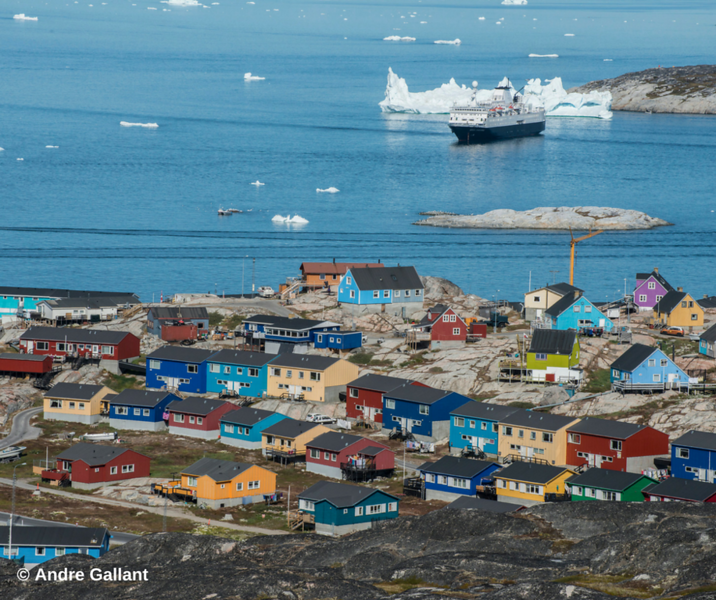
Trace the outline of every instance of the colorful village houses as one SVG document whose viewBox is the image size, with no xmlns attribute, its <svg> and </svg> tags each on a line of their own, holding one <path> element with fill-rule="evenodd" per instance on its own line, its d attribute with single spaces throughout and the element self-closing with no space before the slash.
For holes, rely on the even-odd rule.
<svg viewBox="0 0 716 600">
<path fill-rule="evenodd" d="M 281 354 L 269 364 L 267 389 L 269 396 L 294 398 L 303 397 L 306 401 L 321 402 L 338 402 L 340 393 L 346 391 L 346 385 L 357 378 L 360 370 L 358 366 L 346 360 L 337 358 L 312 355 L 290 354 Z"/>
<path fill-rule="evenodd" d="M 290 345 L 293 353 L 305 353 L 314 342 L 316 335 L 321 334 L 340 331 L 340 324 L 335 322 L 266 315 L 255 315 L 243 320 L 244 336 L 247 344 L 254 348 L 267 353 L 276 354 L 283 352 L 282 345 Z"/>
<path fill-rule="evenodd" d="M 430 341 L 430 348 L 435 349 L 457 347 L 464 345 L 467 339 L 469 326 L 452 308 L 439 304 L 428 310 L 426 316 L 412 328 L 412 336 L 415 341 L 420 341 L 424 338 Z"/>
<path fill-rule="evenodd" d="M 546 329 L 535 329 L 526 356 L 526 366 L 530 379 L 537 382 L 578 383 L 583 379 L 583 371 L 579 369 L 580 349 L 578 336 L 575 331 L 565 331 Z"/>
<path fill-rule="evenodd" d="M 673 477 L 716 483 L 716 433 L 691 430 L 671 442 L 671 473 Z"/>
<path fill-rule="evenodd" d="M 209 507 L 215 509 L 249 504 L 263 501 L 265 496 L 274 494 L 276 490 L 276 473 L 256 465 L 210 458 L 203 458 L 181 471 L 181 488 L 191 489 L 198 505 L 205 504 Z"/>
<path fill-rule="evenodd" d="M 686 502 L 709 503 L 716 502 L 716 483 L 712 483 L 671 477 L 651 487 L 646 487 L 643 491 L 646 501 L 653 502 L 670 502 L 677 501 Z"/>
<path fill-rule="evenodd" d="M 637 273 L 636 278 L 636 286 L 633 294 L 634 302 L 638 307 L 640 311 L 647 311 L 652 310 L 659 301 L 674 289 L 659 272 L 657 267 L 650 273 Z"/>
<path fill-rule="evenodd" d="M 451 412 L 450 439 L 450 448 L 452 453 L 460 453 L 464 450 L 471 451 L 481 450 L 487 454 L 497 456 L 499 449 L 498 445 L 499 433 L 499 424 L 501 420 L 520 409 L 512 407 L 473 401 L 469 401 Z"/>
<path fill-rule="evenodd" d="M 563 330 L 573 330 L 579 332 L 589 329 L 599 328 L 609 333 L 615 325 L 600 309 L 581 294 L 567 294 L 545 311 L 546 321 L 550 324 L 552 329 Z"/>
<path fill-rule="evenodd" d="M 424 292 L 424 286 L 413 266 L 405 267 L 395 267 L 363 268 L 349 269 L 339 286 L 338 301 L 342 306 L 343 310 L 357 314 L 368 312 L 386 312 L 395 316 L 407 316 L 407 312 L 414 312 L 422 307 Z"/>
<path fill-rule="evenodd" d="M 354 479 L 365 480 L 374 479 L 379 476 L 389 476 L 393 473 L 395 466 L 395 459 L 393 451 L 383 444 L 364 437 L 333 431 L 329 431 L 314 438 L 306 443 L 306 467 L 308 471 L 336 479 Z"/>
<path fill-rule="evenodd" d="M 383 423 L 383 395 L 393 389 L 405 384 L 424 385 L 410 380 L 369 373 L 347 384 L 346 405 L 346 413 L 348 418 L 372 423 Z"/>
<path fill-rule="evenodd" d="M 654 468 L 654 457 L 668 455 L 669 451 L 669 435 L 648 426 L 590 417 L 586 417 L 567 428 L 567 451 L 566 464 L 578 466 L 585 465 L 610 470 L 640 473 L 645 469 Z"/>
<path fill-rule="evenodd" d="M 29 375 L 38 377 L 50 373 L 53 369 L 53 358 L 48 355 L 40 355 L 9 353 L 0 353 L 0 374 L 11 376 L 25 376 Z"/>
<path fill-rule="evenodd" d="M 317 333 L 314 336 L 314 349 L 323 349 L 333 351 L 339 355 L 344 351 L 350 350 L 362 347 L 363 333 L 359 331 L 335 331 L 337 332 Z"/>
<path fill-rule="evenodd" d="M 697 301 L 689 294 L 684 292 L 680 286 L 676 291 L 669 291 L 654 307 L 653 316 L 655 323 L 670 327 L 675 327 L 688 328 L 691 332 L 694 327 L 702 327 L 704 323 L 704 311 Z"/>
<path fill-rule="evenodd" d="M 0 286 L 0 315 L 15 315 L 29 318 L 30 314 L 39 312 L 38 305 L 41 301 L 56 300 L 66 298 L 109 297 L 120 298 L 124 304 L 135 305 L 141 303 L 136 295 L 124 292 L 110 292 L 39 288 L 30 288 L 7 286 Z"/>
<path fill-rule="evenodd" d="M 64 298 L 53 300 L 44 300 L 37 303 L 37 308 L 43 320 L 51 322 L 55 325 L 61 325 L 72 323 L 107 321 L 116 319 L 122 311 L 136 304 L 136 297 L 131 294 L 118 297 L 104 296 L 96 297 Z"/>
<path fill-rule="evenodd" d="M 115 429 L 161 431 L 167 428 L 168 414 L 165 409 L 171 402 L 182 401 L 178 396 L 164 391 L 131 390 L 127 389 L 110 400 L 110 426 Z"/>
<path fill-rule="evenodd" d="M 215 353 L 211 350 L 167 345 L 156 350 L 146 357 L 146 389 L 173 389 L 181 392 L 196 393 L 202 394 L 207 392 L 207 359 Z"/>
<path fill-rule="evenodd" d="M 315 423 L 288 419 L 284 419 L 264 429 L 262 435 L 262 451 L 263 455 L 274 460 L 278 460 L 283 464 L 305 459 L 306 453 L 306 445 L 312 440 L 322 434 L 332 431 L 325 426 Z"/>
<path fill-rule="evenodd" d="M 432 442 L 448 437 L 450 432 L 450 412 L 469 401 L 467 397 L 451 391 L 419 386 L 409 384 L 405 384 L 384 393 L 383 424 L 384 428 L 395 429 L 405 432 L 411 432 L 419 441 Z"/>
<path fill-rule="evenodd" d="M 178 323 L 190 324 L 196 326 L 196 335 L 207 334 L 209 330 L 209 315 L 206 307 L 197 307 L 161 306 L 159 307 L 151 307 L 147 314 L 147 332 L 163 339 L 167 339 L 171 336 L 166 336 L 166 329 L 174 326 Z"/>
<path fill-rule="evenodd" d="M 223 415 L 235 409 L 235 405 L 225 401 L 194 396 L 170 403 L 167 407 L 169 432 L 173 434 L 206 439 L 218 439 L 220 435 L 220 421 Z"/>
<path fill-rule="evenodd" d="M 71 554 L 80 554 L 98 558 L 103 555 L 109 550 L 110 536 L 106 528 L 91 528 L 70 526 L 40 525 L 13 527 L 12 536 L 12 557 L 10 553 L 10 528 L 6 526 L 0 526 L 0 556 L 5 559 L 20 560 L 25 568 L 32 568 L 49 560 Z"/>
<path fill-rule="evenodd" d="M 637 343 L 631 346 L 615 361 L 610 366 L 611 372 L 610 377 L 613 390 L 625 392 L 663 391 L 667 389 L 688 390 L 690 381 L 688 375 L 680 368 L 660 349 Z"/>
<path fill-rule="evenodd" d="M 584 291 L 566 283 L 559 283 L 540 288 L 524 294 L 525 320 L 531 322 L 545 320 L 545 314 L 547 309 L 566 296 L 574 297 L 576 295 L 581 295 Z"/>
<path fill-rule="evenodd" d="M 43 415 L 45 420 L 55 420 L 91 424 L 97 423 L 103 414 L 109 414 L 109 397 L 116 397 L 115 392 L 105 386 L 70 383 L 57 383 L 45 395 L 43 403 Z"/>
<path fill-rule="evenodd" d="M 590 468 L 586 472 L 575 475 L 567 480 L 572 501 L 592 501 L 596 500 L 632 502 L 644 502 L 644 496 L 642 492 L 646 487 L 654 485 L 659 481 L 640 473 L 623 472 L 600 468 Z"/>
<path fill-rule="evenodd" d="M 572 470 L 562 467 L 528 462 L 516 461 L 494 474 L 497 500 L 501 502 L 506 502 L 523 506 L 529 506 L 566 498 L 567 494 L 567 480 L 576 473 Z"/>
<path fill-rule="evenodd" d="M 495 462 L 450 456 L 445 456 L 434 462 L 427 462 L 418 467 L 421 477 L 424 481 L 425 500 L 434 500 L 451 501 L 462 495 L 475 496 L 479 488 L 492 482 L 492 476 L 503 467 Z"/>
<path fill-rule="evenodd" d="M 550 465 L 567 465 L 567 429 L 577 423 L 578 419 L 566 416 L 522 410 L 518 410 L 502 418 L 500 422 L 500 429 L 498 445 L 499 451 L 498 455 L 504 458 L 513 455 L 530 459 L 540 459 Z"/>
<path fill-rule="evenodd" d="M 716 358 L 716 324 L 714 324 L 704 332 L 701 335 L 699 341 L 699 353 L 710 358 Z"/>
<path fill-rule="evenodd" d="M 353 532 L 372 528 L 372 522 L 396 518 L 399 514 L 399 498 L 381 490 L 329 481 L 320 481 L 299 494 L 299 511 L 309 517 L 309 522 L 315 523 L 315 532 L 322 535 L 339 536 Z"/>
<path fill-rule="evenodd" d="M 332 262 L 305 262 L 300 265 L 301 277 L 301 287 L 314 289 L 330 287 L 335 288 L 341 281 L 348 270 L 356 268 L 379 268 L 385 266 L 381 263 L 342 263 L 334 261 Z"/>
<path fill-rule="evenodd" d="M 206 392 L 211 393 L 218 393 L 233 392 L 237 395 L 258 398 L 265 396 L 267 392 L 268 366 L 278 355 L 229 349 L 225 349 L 211 355 L 207 360 L 207 379 Z"/>
<path fill-rule="evenodd" d="M 43 470 L 41 474 L 43 481 L 52 481 L 60 483 L 69 480 L 73 488 L 88 490 L 113 484 L 134 478 L 149 477 L 150 473 L 150 458 L 131 449 L 127 448 L 101 445 L 89 443 L 79 443 L 64 451 L 57 456 L 55 469 Z"/>
<path fill-rule="evenodd" d="M 220 439 L 222 443 L 246 449 L 262 449 L 262 432 L 267 428 L 276 423 L 289 417 L 280 413 L 246 407 L 227 412 L 220 418 L 221 428 L 221 435 Z"/>
</svg>

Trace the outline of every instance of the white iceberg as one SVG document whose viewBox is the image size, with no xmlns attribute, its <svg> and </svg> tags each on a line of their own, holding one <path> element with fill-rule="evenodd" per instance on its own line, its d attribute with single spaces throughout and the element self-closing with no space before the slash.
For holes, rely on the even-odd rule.
<svg viewBox="0 0 716 600">
<path fill-rule="evenodd" d="M 272 222 L 290 224 L 305 224 L 309 222 L 309 221 L 298 215 L 292 217 L 289 215 L 285 217 L 277 214 L 272 218 Z"/>
<path fill-rule="evenodd" d="M 543 54 L 545 55 L 539 54 L 529 54 L 528 57 L 533 58 L 557 58 L 560 56 L 557 54 Z"/>
<path fill-rule="evenodd" d="M 263 77 L 252 75 L 253 74 L 249 72 L 244 74 L 244 80 L 247 81 L 254 81 L 265 80 L 265 77 Z"/>
<path fill-rule="evenodd" d="M 282 216 L 277 214 L 272 218 L 272 222 L 286 222 L 289 218 L 289 216 L 285 217 Z"/>
<path fill-rule="evenodd" d="M 126 127 L 138 127 L 154 129 L 159 127 L 157 123 L 136 123 L 121 121 L 119 126 Z"/>
<path fill-rule="evenodd" d="M 463 85 L 459 86 L 453 79 L 439 88 L 422 92 L 411 93 L 405 80 L 399 77 L 389 68 L 385 99 L 379 103 L 382 112 L 388 112 L 422 114 L 447 113 L 455 102 L 468 102 L 472 96 L 472 90 Z M 485 100 L 489 99 L 489 93 Z"/>
<path fill-rule="evenodd" d="M 451 41 L 449 40 L 440 40 L 434 41 L 434 44 L 447 45 L 461 45 L 461 41 L 460 39 L 456 39 Z"/>
<path fill-rule="evenodd" d="M 23 13 L 19 14 L 17 14 L 13 16 L 14 21 L 15 20 L 26 21 L 38 21 L 38 17 L 32 17 L 28 16 Z"/>
<path fill-rule="evenodd" d="M 5 151 L 3 150 L 5 149 L 0 147 L 0 152 Z"/>
<path fill-rule="evenodd" d="M 484 18 L 486 17 L 482 16 L 478 18 L 478 20 L 483 21 L 486 19 Z"/>
<path fill-rule="evenodd" d="M 525 0 L 504 0 L 500 3 L 503 5 L 527 5 L 529 1 Z"/>
<path fill-rule="evenodd" d="M 563 35 L 566 37 L 574 37 L 575 35 L 576 34 L 568 33 Z"/>
<path fill-rule="evenodd" d="M 407 42 L 416 41 L 416 38 L 405 36 L 407 37 L 401 37 L 396 35 L 394 36 L 390 36 L 383 38 L 383 41 L 398 41 Z"/>
<path fill-rule="evenodd" d="M 45 148 L 50 149 L 58 149 L 59 147 L 60 146 L 46 145 Z"/>
<path fill-rule="evenodd" d="M 20 161 L 24 161 L 24 158 L 18 158 L 15 160 Z"/>
<path fill-rule="evenodd" d="M 257 187 L 266 185 L 258 180 L 256 182 L 252 182 L 251 185 L 253 185 Z"/>
<path fill-rule="evenodd" d="M 338 193 L 340 190 L 334 187 L 330 187 L 326 189 L 322 189 L 318 188 L 317 187 L 316 192 L 323 193 Z"/>
<path fill-rule="evenodd" d="M 524 89 L 525 101 L 536 107 L 544 107 L 547 116 L 554 117 L 589 117 L 605 119 L 612 118 L 611 106 L 612 102 L 611 92 L 599 92 L 593 91 L 586 94 L 576 93 L 569 93 L 564 90 L 561 78 L 546 80 L 546 85 L 542 85 L 540 79 L 530 79 Z"/>
<path fill-rule="evenodd" d="M 161 4 L 162 3 L 178 6 L 201 6 L 201 3 L 196 0 L 161 0 Z"/>
</svg>

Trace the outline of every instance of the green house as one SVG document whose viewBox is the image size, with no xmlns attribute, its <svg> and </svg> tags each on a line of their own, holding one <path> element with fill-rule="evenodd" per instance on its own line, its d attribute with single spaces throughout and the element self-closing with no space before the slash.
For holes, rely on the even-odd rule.
<svg viewBox="0 0 716 600">
<path fill-rule="evenodd" d="M 644 502 L 644 497 L 642 490 L 647 487 L 659 483 L 654 479 L 643 474 L 616 471 L 598 468 L 592 468 L 585 472 L 571 477 L 566 483 L 570 488 L 572 501 L 587 501 L 598 500 L 632 502 Z"/>
<path fill-rule="evenodd" d="M 575 331 L 567 330 L 536 329 L 533 334 L 529 349 L 526 355 L 526 367 L 534 381 L 561 382 L 580 381 L 583 373 L 579 370 L 580 350 L 578 337 Z"/>
</svg>

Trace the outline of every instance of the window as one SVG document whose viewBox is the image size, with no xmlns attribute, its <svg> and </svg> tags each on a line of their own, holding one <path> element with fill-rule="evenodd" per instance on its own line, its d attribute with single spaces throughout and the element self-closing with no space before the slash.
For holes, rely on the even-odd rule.
<svg viewBox="0 0 716 600">
<path fill-rule="evenodd" d="M 56 350 L 59 351 L 66 351 L 66 344 L 64 343 L 57 342 L 56 345 Z"/>
<path fill-rule="evenodd" d="M 258 377 L 259 375 L 259 369 L 255 368 L 249 368 L 248 371 L 248 376 L 251 377 Z"/>
<path fill-rule="evenodd" d="M 442 319 L 444 323 L 445 322 L 449 322 L 449 315 L 445 314 L 447 315 L 443 315 Z"/>
<path fill-rule="evenodd" d="M 452 314 L 454 315 L 450 315 L 450 322 L 456 322 L 456 315 Z"/>
<path fill-rule="evenodd" d="M 401 296 L 401 294 L 400 290 L 396 290 L 394 293 L 394 297 L 396 297 L 396 298 Z"/>
<path fill-rule="evenodd" d="M 588 305 L 584 307 L 585 309 L 584 313 L 591 313 L 592 311 L 592 306 L 590 305 Z"/>
<path fill-rule="evenodd" d="M 280 377 L 281 375 L 281 369 L 279 368 L 272 368 L 271 371 L 271 375 L 274 376 Z"/>
<path fill-rule="evenodd" d="M 695 307 L 694 306 L 694 302 L 693 301 L 689 301 L 688 303 L 688 307 L 691 308 Z"/>
<path fill-rule="evenodd" d="M 321 374 L 316 372 L 310 372 L 310 380 L 315 381 L 320 381 L 321 379 Z"/>
<path fill-rule="evenodd" d="M 552 443 L 553 441 L 553 435 L 554 434 L 550 433 L 543 432 L 542 437 L 542 441 L 548 443 Z"/>
<path fill-rule="evenodd" d="M 583 494 L 583 488 L 579 486 L 573 486 L 572 489 L 572 494 L 582 496 Z"/>
<path fill-rule="evenodd" d="M 507 426 L 503 426 L 502 434 L 506 436 L 512 436 L 512 427 Z"/>
<path fill-rule="evenodd" d="M 388 290 L 384 290 L 383 295 L 384 298 L 389 298 L 390 294 L 390 291 Z"/>
<path fill-rule="evenodd" d="M 36 547 L 35 550 L 35 555 L 38 556 L 45 556 L 45 547 Z"/>
<path fill-rule="evenodd" d="M 74 410 L 76 407 L 76 403 L 71 401 L 70 403 L 69 401 L 69 408 L 70 410 Z M 139 409 L 135 409 L 135 414 L 138 414 L 137 411 Z"/>
<path fill-rule="evenodd" d="M 569 433 L 568 438 L 569 443 L 577 444 L 581 444 L 581 435 L 579 434 Z"/>
<path fill-rule="evenodd" d="M 140 416 L 141 414 L 141 409 L 137 408 L 134 408 L 133 411 L 134 416 Z M 70 403 L 73 404 L 75 403 Z"/>
<path fill-rule="evenodd" d="M 611 440 L 610 442 L 610 446 L 611 450 L 622 451 L 622 441 L 618 440 Z"/>
<path fill-rule="evenodd" d="M 117 467 L 115 466 L 111 467 L 110 468 L 110 475 L 116 475 L 117 473 Z"/>
<path fill-rule="evenodd" d="M 415 290 L 415 296 L 417 297 L 421 295 L 421 290 L 417 289 L 419 290 Z"/>
<path fill-rule="evenodd" d="M 359 392 L 357 388 L 350 388 L 350 397 L 353 398 L 358 398 L 359 396 Z"/>
<path fill-rule="evenodd" d="M 385 399 L 386 410 L 387 409 L 395 409 L 395 400 L 389 399 Z"/>
<path fill-rule="evenodd" d="M 233 424 L 224 424 L 224 431 L 228 433 L 234 433 L 235 429 Z"/>
<path fill-rule="evenodd" d="M 145 417 L 149 417 L 150 415 L 150 409 L 143 409 L 143 416 Z"/>
<path fill-rule="evenodd" d="M 363 516 L 364 512 L 364 511 L 363 507 L 359 507 L 361 506 L 355 508 L 355 516 Z"/>
<path fill-rule="evenodd" d="M 241 367 L 237 367 L 236 370 L 236 374 L 238 375 L 242 375 L 243 373 L 243 368 Z"/>
<path fill-rule="evenodd" d="M 115 407 L 115 411 L 116 415 L 128 415 L 128 407 L 124 407 L 120 406 L 121 407 Z"/>
<path fill-rule="evenodd" d="M 189 415 L 189 422 L 190 424 L 194 424 L 195 422 L 195 418 L 192 414 L 190 417 Z"/>
<path fill-rule="evenodd" d="M 455 336 L 459 336 L 460 334 L 460 328 L 453 328 L 453 335 Z"/>
<path fill-rule="evenodd" d="M 678 458 L 687 459 L 689 459 L 689 449 L 687 448 L 677 448 L 676 454 Z"/>
<path fill-rule="evenodd" d="M 324 451 L 324 460 L 330 460 L 330 453 L 328 451 Z"/>
<path fill-rule="evenodd" d="M 653 367 L 656 366 L 656 360 L 654 359 L 649 359 L 648 361 L 648 365 L 649 367 Z"/>
<path fill-rule="evenodd" d="M 190 487 L 197 487 L 197 478 L 195 477 L 190 476 L 188 477 L 187 478 L 187 486 Z"/>
<path fill-rule="evenodd" d="M 640 294 L 639 299 L 639 301 L 643 303 L 647 302 L 647 295 L 643 294 Z"/>
<path fill-rule="evenodd" d="M 197 423 L 198 425 L 202 425 L 203 423 L 203 417 L 197 417 Z"/>
<path fill-rule="evenodd" d="M 49 343 L 47 342 L 38 342 L 40 341 L 36 342 L 35 346 L 37 350 L 49 350 Z"/>
<path fill-rule="evenodd" d="M 653 374 L 653 382 L 658 383 L 662 380 L 661 379 L 660 374 Z"/>
<path fill-rule="evenodd" d="M 269 445 L 273 445 L 275 441 L 273 436 L 266 436 L 265 439 L 267 444 Z"/>
<path fill-rule="evenodd" d="M 398 510 L 398 503 L 396 502 L 390 502 L 392 503 L 388 503 L 388 512 L 394 512 Z"/>
<path fill-rule="evenodd" d="M 63 547 L 59 547 L 55 548 L 55 555 L 58 556 L 64 556 L 65 554 L 65 548 Z"/>
<path fill-rule="evenodd" d="M 530 433 L 530 440 L 536 441 L 536 432 L 532 431 Z"/>
<path fill-rule="evenodd" d="M 681 307 L 684 308 L 688 307 L 687 306 L 687 301 L 682 301 L 681 303 Z"/>
<path fill-rule="evenodd" d="M 518 429 L 518 436 L 519 438 L 523 438 L 524 436 L 524 430 L 520 429 L 519 431 Z"/>
<path fill-rule="evenodd" d="M 319 343 L 322 343 L 323 335 L 319 335 L 321 334 L 317 335 L 317 339 L 315 340 Z"/>
<path fill-rule="evenodd" d="M 698 315 L 693 313 L 691 315 L 691 320 L 693 321 L 697 321 L 698 319 Z"/>
<path fill-rule="evenodd" d="M 224 374 L 228 374 L 227 375 L 231 373 L 231 367 L 229 366 L 224 366 L 223 370 Z"/>
<path fill-rule="evenodd" d="M 157 360 L 150 360 L 150 369 L 159 369 L 161 364 L 161 362 Z M 217 367 L 219 366 L 217 365 L 216 365 Z"/>
<path fill-rule="evenodd" d="M 298 378 L 300 379 L 304 379 L 304 375 L 305 375 L 303 371 L 299 371 L 298 374 Z"/>
<path fill-rule="evenodd" d="M 494 433 L 498 433 L 499 428 L 499 424 L 497 423 L 493 423 L 492 426 L 492 432 Z"/>
<path fill-rule="evenodd" d="M 579 305 L 575 305 L 573 308 L 574 313 L 580 313 L 581 311 L 581 306 Z"/>
<path fill-rule="evenodd" d="M 350 290 L 350 298 L 353 299 L 355 298 L 355 292 L 354 290 Z"/>
<path fill-rule="evenodd" d="M 287 370 L 286 373 L 286 378 L 292 378 L 292 374 L 293 374 L 292 370 Z"/>
<path fill-rule="evenodd" d="M 464 418 L 462 417 L 454 417 L 454 422 L 455 426 L 459 427 L 463 427 L 464 425 Z"/>
<path fill-rule="evenodd" d="M 349 285 L 351 285 L 352 281 L 352 279 L 349 275 L 346 279 L 346 283 Z"/>
<path fill-rule="evenodd" d="M 527 484 L 526 487 L 526 493 L 537 495 L 541 495 L 540 491 L 540 487 L 539 485 Z"/>
<path fill-rule="evenodd" d="M 379 298 L 379 292 L 380 291 L 376 290 L 374 291 L 373 292 L 373 298 L 375 299 Z"/>
<path fill-rule="evenodd" d="M 585 488 L 585 495 L 589 497 L 596 498 L 596 490 L 592 488 Z"/>
<path fill-rule="evenodd" d="M 454 487 L 462 489 L 466 489 L 469 487 L 468 484 L 468 480 L 466 479 L 457 478 L 453 478 L 452 483 L 452 487 Z"/>
<path fill-rule="evenodd" d="M 425 481 L 429 483 L 434 483 L 435 481 L 435 476 L 434 474 L 426 473 L 425 476 Z"/>
<path fill-rule="evenodd" d="M 114 347 L 112 346 L 102 346 L 101 349 L 101 353 L 105 355 L 114 355 Z"/>
<path fill-rule="evenodd" d="M 220 489 L 225 489 L 225 484 L 221 484 L 220 487 Z"/>
<path fill-rule="evenodd" d="M 541 299 L 540 296 L 534 296 L 533 299 L 534 302 L 540 302 Z"/>
<path fill-rule="evenodd" d="M 184 416 L 185 415 L 181 414 L 174 413 L 173 418 L 174 422 L 179 423 L 183 423 L 184 421 Z"/>
<path fill-rule="evenodd" d="M 543 353 L 536 353 L 535 355 L 535 359 L 539 361 L 546 361 L 547 359 L 547 354 Z"/>
<path fill-rule="evenodd" d="M 481 430 L 486 431 L 487 429 L 487 423 L 485 422 L 481 422 Z"/>
<path fill-rule="evenodd" d="M 448 480 L 447 476 L 442 475 L 438 475 L 437 478 L 437 483 L 443 485 L 447 485 L 448 481 Z"/>
<path fill-rule="evenodd" d="M 648 281 L 648 289 L 650 290 L 654 290 L 655 288 L 655 282 L 650 281 L 649 283 Z"/>
<path fill-rule="evenodd" d="M 228 380 L 217 380 L 217 385 L 229 386 L 228 385 Z"/>
<path fill-rule="evenodd" d="M 62 408 L 62 402 L 61 400 L 57 400 L 53 399 L 51 400 L 50 401 L 50 408 Z"/>
<path fill-rule="evenodd" d="M 301 499 L 299 501 L 299 508 L 303 510 L 312 511 L 314 511 L 315 507 L 314 502 L 309 500 Z"/>
<path fill-rule="evenodd" d="M 190 373 L 198 373 L 198 365 L 187 365 L 187 372 Z"/>
<path fill-rule="evenodd" d="M 663 297 L 662 295 L 656 295 L 656 302 L 660 302 Z"/>
<path fill-rule="evenodd" d="M 190 382 L 190 380 L 188 379 L 180 378 L 179 381 L 180 384 L 189 384 Z"/>
<path fill-rule="evenodd" d="M 618 499 L 618 495 L 616 492 L 608 491 L 603 491 L 603 499 L 609 501 L 617 501 Z"/>
<path fill-rule="evenodd" d="M 243 491 L 243 483 L 241 482 L 237 482 L 236 485 L 236 491 Z"/>
<path fill-rule="evenodd" d="M 377 514 L 384 513 L 385 511 L 385 504 L 381 504 L 379 505 L 372 505 L 367 507 L 368 509 L 368 514 Z"/>
<path fill-rule="evenodd" d="M 423 404 L 419 405 L 419 414 L 424 415 L 429 415 L 429 406 L 427 405 L 421 405 Z"/>
<path fill-rule="evenodd" d="M 476 427 L 476 422 L 474 420 L 470 420 L 469 423 L 470 428 L 473 429 Z"/>
<path fill-rule="evenodd" d="M 133 473 L 135 469 L 135 465 L 134 464 L 130 464 L 128 465 L 122 465 L 122 473 Z"/>
<path fill-rule="evenodd" d="M 260 481 L 256 480 L 257 481 L 249 481 L 248 484 L 248 488 L 249 490 L 254 489 L 258 489 L 260 486 Z"/>
</svg>

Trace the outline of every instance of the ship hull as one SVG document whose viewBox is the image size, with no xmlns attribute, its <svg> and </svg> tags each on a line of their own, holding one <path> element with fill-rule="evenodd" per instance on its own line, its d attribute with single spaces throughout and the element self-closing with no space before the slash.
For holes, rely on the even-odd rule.
<svg viewBox="0 0 716 600">
<path fill-rule="evenodd" d="M 500 140 L 538 135 L 545 130 L 545 121 L 538 121 L 538 122 L 488 127 L 490 128 L 453 125 L 449 127 L 461 143 L 471 144 L 474 143 L 482 143 Z"/>
</svg>

